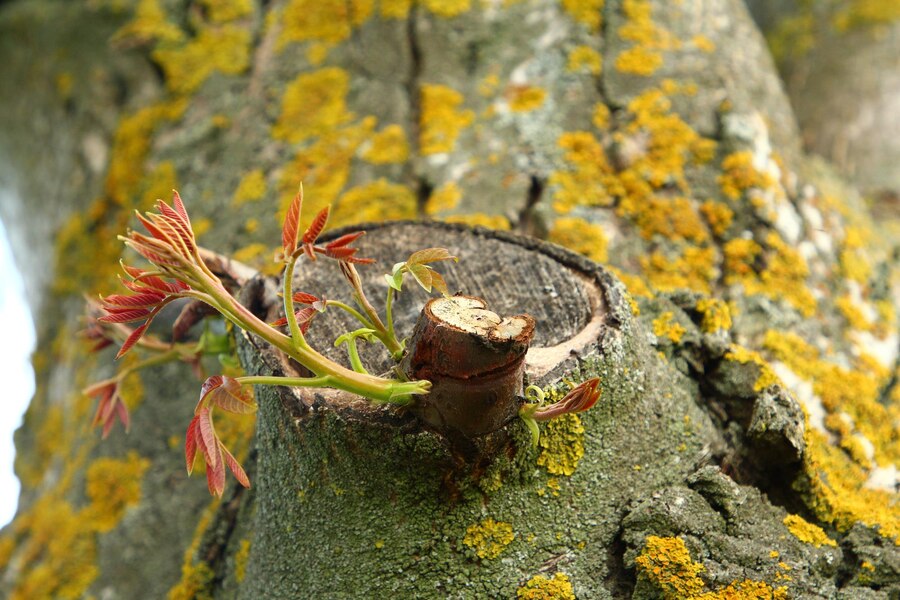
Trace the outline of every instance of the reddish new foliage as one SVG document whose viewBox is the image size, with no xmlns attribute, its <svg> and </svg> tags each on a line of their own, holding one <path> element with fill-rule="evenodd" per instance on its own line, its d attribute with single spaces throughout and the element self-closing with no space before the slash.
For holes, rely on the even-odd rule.
<svg viewBox="0 0 900 600">
<path fill-rule="evenodd" d="M 99 398 L 98 407 L 92 422 L 92 426 L 102 425 L 102 438 L 105 439 L 109 434 L 117 418 L 125 426 L 126 433 L 130 428 L 130 417 L 127 408 L 119 394 L 118 381 L 113 379 L 99 382 L 85 389 L 84 393 L 91 397 Z"/>
<path fill-rule="evenodd" d="M 250 413 L 256 410 L 256 406 L 247 390 L 236 380 L 227 376 L 219 375 L 208 378 L 202 387 L 200 399 L 195 410 L 195 416 L 190 423 L 186 432 L 185 443 L 185 456 L 188 473 L 192 473 L 197 451 L 201 451 L 206 463 L 207 481 L 210 493 L 219 496 L 223 495 L 225 484 L 225 469 L 226 465 L 241 485 L 249 489 L 250 483 L 245 471 L 217 436 L 212 419 L 213 409 L 217 407 L 229 412 L 244 414 Z"/>
<path fill-rule="evenodd" d="M 538 421 L 547 421 L 567 413 L 583 412 L 591 408 L 598 400 L 601 394 L 600 379 L 596 377 L 584 382 L 572 390 L 558 402 L 539 409 L 533 414 L 532 418 Z"/>
<path fill-rule="evenodd" d="M 316 216 L 301 238 L 298 247 L 298 237 L 300 217 L 302 212 L 303 192 L 301 187 L 291 204 L 286 215 L 282 231 L 282 256 L 286 260 L 302 249 L 309 259 L 316 260 L 316 253 L 322 254 L 328 257 L 347 262 L 369 264 L 375 262 L 374 259 L 362 258 L 354 256 L 358 249 L 349 247 L 350 244 L 364 234 L 364 232 L 355 232 L 344 235 L 322 246 L 315 244 L 326 225 L 330 212 L 330 206 L 325 207 Z"/>
</svg>

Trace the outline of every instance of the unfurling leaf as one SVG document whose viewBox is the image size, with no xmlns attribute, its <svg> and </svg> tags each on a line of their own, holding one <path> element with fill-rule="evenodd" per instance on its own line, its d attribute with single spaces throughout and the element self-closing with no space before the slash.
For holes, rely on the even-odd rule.
<svg viewBox="0 0 900 600">
<path fill-rule="evenodd" d="M 199 416 L 195 416 L 191 421 L 187 429 L 185 436 L 185 455 L 187 471 L 189 475 L 192 473 L 196 455 L 196 451 L 198 447 L 197 439 L 199 422 Z"/>
<path fill-rule="evenodd" d="M 430 292 L 433 285 L 433 278 L 432 276 L 434 272 L 427 266 L 420 264 L 414 264 L 410 265 L 406 265 L 410 273 L 425 291 Z"/>
<path fill-rule="evenodd" d="M 226 463 L 238 482 L 245 488 L 249 488 L 251 487 L 249 479 L 246 473 L 240 464 L 220 441 L 220 447 Z"/>
<path fill-rule="evenodd" d="M 599 399 L 601 393 L 599 377 L 596 377 L 585 381 L 567 393 L 561 400 L 548 406 L 539 408 L 533 412 L 532 418 L 538 421 L 547 421 L 567 413 L 583 412 L 591 408 Z"/>
<path fill-rule="evenodd" d="M 449 296 L 449 291 L 446 283 L 442 275 L 436 271 L 432 270 L 431 273 L 432 281 L 432 285 L 434 289 L 435 289 L 444 296 Z"/>
<path fill-rule="evenodd" d="M 199 414 L 203 409 L 210 409 L 216 406 L 228 412 L 239 414 L 248 414 L 256 411 L 256 406 L 252 398 L 252 392 L 235 379 L 224 375 L 217 375 L 208 378 L 201 388 L 201 393 L 195 414 Z"/>
<path fill-rule="evenodd" d="M 422 265 L 434 262 L 446 260 L 453 260 L 458 262 L 458 257 L 451 255 L 447 249 L 438 247 L 421 250 L 414 252 L 405 263 L 410 266 L 415 265 Z"/>
<path fill-rule="evenodd" d="M 282 233 L 282 241 L 283 257 L 286 259 L 291 256 L 297 247 L 299 221 L 302 208 L 303 196 L 303 189 L 301 185 L 297 194 L 288 209 L 283 226 Z"/>
<path fill-rule="evenodd" d="M 325 206 L 316 216 L 304 234 L 302 240 L 304 244 L 310 246 L 314 245 L 327 223 L 330 212 L 330 206 Z"/>
</svg>

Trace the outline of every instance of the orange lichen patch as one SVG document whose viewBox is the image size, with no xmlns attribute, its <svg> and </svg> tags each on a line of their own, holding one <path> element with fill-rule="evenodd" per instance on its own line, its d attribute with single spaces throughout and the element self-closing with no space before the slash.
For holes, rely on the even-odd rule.
<svg viewBox="0 0 900 600">
<path fill-rule="evenodd" d="M 668 30 L 655 24 L 652 20 L 652 5 L 646 0 L 624 0 L 622 7 L 626 17 L 626 23 L 619 28 L 618 33 L 622 39 L 633 42 L 634 46 L 620 53 L 615 62 L 616 69 L 622 72 L 643 76 L 649 76 L 656 72 L 663 63 L 662 51 L 672 49 L 677 46 L 677 42 Z"/>
<path fill-rule="evenodd" d="M 336 227 L 358 223 L 394 219 L 411 219 L 416 217 L 417 205 L 415 195 L 411 189 L 404 185 L 391 183 L 382 178 L 373 182 L 352 188 L 340 196 L 335 205 L 329 221 L 329 226 Z"/>
<path fill-rule="evenodd" d="M 263 198 L 267 190 L 267 184 L 265 176 L 261 169 L 255 169 L 245 174 L 241 179 L 233 195 L 233 204 L 240 205 L 247 202 L 259 200 Z"/>
<path fill-rule="evenodd" d="M 707 592 L 696 597 L 691 600 L 787 600 L 791 597 L 786 587 L 782 586 L 775 588 L 764 582 L 746 579 L 739 582 L 733 582 L 721 589 L 711 592 Z M 775 580 L 782 579 L 790 580 L 790 577 L 779 577 L 780 574 L 776 574 Z"/>
<path fill-rule="evenodd" d="M 611 113 L 607 105 L 602 102 L 598 102 L 595 106 L 592 115 L 592 124 L 599 130 L 604 130 L 608 128 Z"/>
<path fill-rule="evenodd" d="M 730 330 L 732 323 L 731 312 L 728 305 L 725 301 L 715 298 L 703 298 L 697 302 L 695 308 L 702 315 L 701 330 L 707 333 L 713 333 L 724 330 L 726 331 Z"/>
<path fill-rule="evenodd" d="M 810 523 L 798 515 L 792 514 L 786 516 L 783 521 L 784 525 L 788 528 L 792 535 L 802 542 L 813 545 L 816 549 L 824 545 L 837 547 L 836 541 L 832 539 L 818 526 Z"/>
<path fill-rule="evenodd" d="M 355 28 L 359 26 L 369 19 L 373 10 L 373 0 L 290 0 L 282 11 L 281 20 L 282 27 L 278 40 L 279 49 L 289 43 L 298 42 L 316 41 L 332 46 L 348 39 Z"/>
<path fill-rule="evenodd" d="M 691 42 L 695 47 L 703 52 L 707 53 L 711 53 L 715 51 L 716 47 L 715 43 L 712 40 L 705 36 L 700 34 L 697 34 L 691 38 Z"/>
<path fill-rule="evenodd" d="M 112 43 L 142 44 L 157 42 L 180 42 L 185 35 L 180 28 L 168 21 L 166 13 L 160 4 L 159 0 L 140 0 L 135 8 L 134 17 L 114 34 L 111 39 Z"/>
<path fill-rule="evenodd" d="M 432 192 L 427 201 L 425 207 L 425 212 L 429 215 L 434 215 L 438 213 L 455 209 L 459 204 L 462 197 L 462 193 L 458 185 L 454 181 L 449 181 Z"/>
<path fill-rule="evenodd" d="M 687 289 L 702 292 L 708 294 L 710 290 L 710 283 L 716 276 L 715 259 L 715 253 L 713 248 L 686 247 L 682 255 L 671 259 L 660 252 L 655 252 L 647 256 L 641 256 L 639 261 L 644 274 L 651 286 L 660 291 L 671 291 L 681 289 Z"/>
<path fill-rule="evenodd" d="M 141 483 L 144 472 L 150 467 L 150 462 L 131 451 L 125 459 L 99 458 L 88 467 L 86 474 L 86 492 L 91 504 L 83 510 L 81 517 L 92 521 L 94 529 L 99 532 L 110 531 L 118 524 L 128 508 L 138 503 L 142 497 Z"/>
<path fill-rule="evenodd" d="M 83 519 L 71 504 L 51 494 L 46 494 L 37 500 L 29 510 L 17 518 L 11 526 L 17 542 L 17 547 L 11 561 L 23 567 L 9 596 L 10 600 L 30 600 L 36 598 L 81 598 L 99 573 L 96 563 L 96 537 L 87 520 Z"/>
<path fill-rule="evenodd" d="M 649 240 L 656 235 L 673 240 L 684 240 L 699 244 L 706 242 L 709 237 L 704 224 L 693 204 L 688 198 L 680 197 L 672 198 L 652 197 L 645 209 L 636 214 L 636 223 L 643 238 Z"/>
<path fill-rule="evenodd" d="M 353 120 L 355 115 L 348 112 L 345 99 L 349 88 L 349 74 L 341 68 L 329 67 L 309 73 L 301 74 L 288 85 L 282 98 L 282 109 L 278 120 L 272 128 L 272 137 L 290 142 L 299 142 L 314 136 L 321 136 L 332 132 L 337 128 Z"/>
<path fill-rule="evenodd" d="M 693 561 L 682 539 L 678 537 L 667 537 L 649 536 L 641 553 L 635 560 L 639 579 L 647 580 L 660 590 L 664 598 L 694 598 L 704 591 L 705 585 L 699 574 L 705 570 L 702 565 Z"/>
<path fill-rule="evenodd" d="M 251 36 L 249 31 L 235 25 L 228 24 L 219 26 L 205 26 L 200 28 L 196 37 L 184 44 L 174 46 L 164 45 L 153 51 L 153 56 L 165 72 L 167 88 L 178 95 L 187 95 L 198 89 L 212 74 L 217 72 L 229 75 L 237 75 L 243 73 L 249 65 Z"/>
<path fill-rule="evenodd" d="M 461 223 L 472 226 L 479 226 L 499 230 L 508 230 L 512 228 L 509 219 L 502 215 L 491 215 L 483 213 L 472 213 L 474 214 L 454 215 L 442 219 L 446 222 L 451 223 Z"/>
<path fill-rule="evenodd" d="M 576 598 L 572 585 L 567 575 L 561 572 L 556 572 L 551 579 L 541 575 L 537 575 L 533 577 L 523 586 L 517 589 L 517 598 L 520 600 L 575 600 Z"/>
<path fill-rule="evenodd" d="M 471 0 L 420 0 L 421 4 L 430 11 L 437 16 L 448 18 L 455 17 L 467 12 L 471 9 Z"/>
<path fill-rule="evenodd" d="M 596 262 L 605 262 L 607 258 L 607 248 L 608 242 L 602 227 L 588 222 L 579 218 L 564 217 L 556 220 L 548 235 L 549 241 L 566 247 L 586 256 Z"/>
<path fill-rule="evenodd" d="M 406 19 L 412 6 L 413 0 L 380 0 L 379 4 L 380 8 L 380 13 L 383 18 L 398 19 Z"/>
<path fill-rule="evenodd" d="M 846 532 L 856 521 L 878 529 L 880 534 L 900 545 L 900 506 L 896 501 L 896 494 L 882 490 L 865 487 L 868 477 L 865 470 L 841 449 L 829 444 L 823 433 L 808 427 L 806 431 L 807 450 L 804 456 L 805 479 L 795 483 L 795 487 L 802 493 L 807 505 L 821 522 L 833 524 L 839 531 Z"/>
<path fill-rule="evenodd" d="M 565 11 L 575 20 L 585 25 L 592 31 L 599 31 L 602 21 L 602 12 L 604 4 L 604 0 L 560 0 Z"/>
<path fill-rule="evenodd" d="M 825 409 L 831 414 L 847 414 L 852 420 L 858 433 L 863 435 L 874 446 L 874 460 L 880 464 L 900 464 L 900 434 L 888 409 L 879 400 L 878 378 L 870 373 L 848 369 L 823 359 L 820 352 L 797 335 L 792 333 L 769 331 L 764 338 L 763 347 L 798 375 L 812 383 L 814 393 L 820 398 Z M 826 423 L 852 449 L 854 431 L 840 419 L 826 419 Z M 866 466 L 869 461 L 865 460 L 861 463 Z"/>
<path fill-rule="evenodd" d="M 540 453 L 537 459 L 537 464 L 544 467 L 551 475 L 560 475 L 571 476 L 584 454 L 584 427 L 578 415 L 571 413 L 547 422 L 541 434 L 539 442 Z"/>
<path fill-rule="evenodd" d="M 806 280 L 809 274 L 808 266 L 798 251 L 791 247 L 776 233 L 770 232 L 766 238 L 766 248 L 751 239 L 734 239 L 725 244 L 723 249 L 725 282 L 729 285 L 738 284 L 743 285 L 746 295 L 759 294 L 775 300 L 784 300 L 804 316 L 809 317 L 815 313 L 817 306 L 815 298 L 806 285 Z"/>
<path fill-rule="evenodd" d="M 569 52 L 567 60 L 567 70 L 570 72 L 579 72 L 586 71 L 593 75 L 599 75 L 602 70 L 602 55 L 595 49 L 586 45 L 579 45 Z"/>
<path fill-rule="evenodd" d="M 479 523 L 469 526 L 463 539 L 463 543 L 474 550 L 477 556 L 482 559 L 494 559 L 514 540 L 515 536 L 512 527 L 509 523 L 495 521 L 491 518 L 487 518 Z"/>
<path fill-rule="evenodd" d="M 464 101 L 461 93 L 446 86 L 431 84 L 424 84 L 421 89 L 420 146 L 421 152 L 424 156 L 452 151 L 460 132 L 474 121 L 474 113 L 470 110 L 459 110 Z"/>
<path fill-rule="evenodd" d="M 696 600 L 730 600 L 734 599 L 787 600 L 789 596 L 785 587 L 773 588 L 765 582 L 746 579 L 740 582 L 736 581 L 715 591 L 707 591 L 707 586 L 700 576 L 705 570 L 702 564 L 694 561 L 681 538 L 649 536 L 641 553 L 635 560 L 639 578 L 649 582 L 656 588 L 665 600 L 678 600 L 689 598 Z"/>
<path fill-rule="evenodd" d="M 658 338 L 667 338 L 674 343 L 679 343 L 686 332 L 685 328 L 674 319 L 674 314 L 670 311 L 662 314 L 652 322 L 654 335 Z"/>
<path fill-rule="evenodd" d="M 298 151 L 293 160 L 283 168 L 279 185 L 281 213 L 284 213 L 295 195 L 300 182 L 303 182 L 306 197 L 302 227 L 306 227 L 315 214 L 324 207 L 335 202 L 348 181 L 352 161 L 361 147 L 372 135 L 376 121 L 374 117 L 367 117 L 350 125 L 327 132 L 310 145 Z"/>
<path fill-rule="evenodd" d="M 546 90 L 539 87 L 523 85 L 524 86 L 513 86 L 508 89 L 506 94 L 510 110 L 514 112 L 526 112 L 534 110 L 538 108 L 544 103 L 546 96 Z"/>
<path fill-rule="evenodd" d="M 558 187 L 553 196 L 554 207 L 558 212 L 566 213 L 576 206 L 610 206 L 614 199 L 609 193 L 605 184 L 606 178 L 612 174 L 612 169 L 607 160 L 605 151 L 599 141 L 589 132 L 566 132 L 559 137 L 558 146 L 565 151 L 564 160 L 569 166 L 569 170 L 555 171 L 550 178 L 550 183 Z"/>
<path fill-rule="evenodd" d="M 363 159 L 374 164 L 396 164 L 405 162 L 409 157 L 410 149 L 406 134 L 400 125 L 394 124 L 386 127 L 379 132 L 372 136 L 371 145 L 362 155 Z"/>
<path fill-rule="evenodd" d="M 724 194 L 733 200 L 739 199 L 745 191 L 752 189 L 771 189 L 778 182 L 769 174 L 758 171 L 753 162 L 753 154 L 749 151 L 741 151 L 730 154 L 723 159 L 722 166 L 723 173 L 718 176 L 718 182 Z"/>
<path fill-rule="evenodd" d="M 835 304 L 850 327 L 862 331 L 873 331 L 874 325 L 866 316 L 852 297 L 845 295 L 835 300 Z"/>
<path fill-rule="evenodd" d="M 717 236 L 723 236 L 727 231 L 733 220 L 734 213 L 726 204 L 712 200 L 708 200 L 700 206 L 700 211 L 706 220 L 713 233 Z"/>
<path fill-rule="evenodd" d="M 754 391 L 762 391 L 772 385 L 781 384 L 780 380 L 774 372 L 768 362 L 757 352 L 736 344 L 732 344 L 725 355 L 725 359 L 743 364 L 756 364 L 759 368 L 759 374 L 754 384 Z"/>
</svg>

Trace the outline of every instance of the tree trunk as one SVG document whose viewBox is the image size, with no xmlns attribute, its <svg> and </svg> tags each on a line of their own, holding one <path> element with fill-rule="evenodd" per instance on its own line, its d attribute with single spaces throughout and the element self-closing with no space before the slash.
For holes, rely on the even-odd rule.
<svg viewBox="0 0 900 600">
<path fill-rule="evenodd" d="M 0 213 L 10 232 L 38 325 L 37 392 L 16 438 L 22 491 L 17 519 L 0 534 L 1 594 L 14 598 L 218 598 L 377 597 L 672 598 L 705 597 L 889 598 L 900 592 L 900 512 L 896 489 L 900 453 L 896 249 L 896 220 L 872 219 L 858 194 L 821 163 L 803 156 L 795 119 L 761 35 L 740 1 L 654 0 L 467 2 L 162 0 L 73 2 L 11 0 L 0 5 Z M 117 427 L 103 443 L 89 425 L 94 406 L 79 390 L 114 373 L 113 350 L 90 354 L 78 337 L 86 294 L 113 293 L 122 248 L 116 236 L 137 225 L 132 215 L 178 188 L 191 211 L 201 244 L 266 272 L 245 285 L 240 297 L 260 318 L 275 319 L 280 305 L 270 267 L 283 214 L 302 179 L 309 216 L 331 202 L 333 227 L 401 219 L 399 223 L 367 225 L 361 255 L 379 258 L 378 266 L 359 270 L 374 300 L 384 296 L 382 273 L 416 249 L 444 245 L 462 261 L 438 265 L 452 291 L 482 299 L 500 318 L 530 313 L 536 326 L 520 383 L 515 375 L 529 324 L 523 317 L 519 337 L 472 353 L 474 377 L 452 394 L 402 410 L 340 395 L 260 386 L 258 416 L 217 423 L 248 467 L 252 489 L 230 483 L 222 500 L 211 500 L 202 481 L 184 476 L 183 437 L 200 384 L 186 365 L 170 364 L 126 378 L 122 393 L 134 417 L 129 435 Z M 594 409 L 544 424 L 537 448 L 512 405 L 496 405 L 469 385 L 496 372 L 476 368 L 489 359 L 513 391 L 533 383 L 554 394 L 599 375 L 603 394 Z M 291 373 L 298 369 L 257 339 L 237 333 L 237 351 L 248 374 Z M 342 280 L 333 264 L 303 262 L 294 288 L 341 298 Z M 396 308 L 398 328 L 427 346 L 429 329 L 413 330 L 427 296 L 407 285 Z M 350 325 L 331 309 L 314 322 L 310 337 L 317 348 L 344 361 L 332 340 Z M 363 359 L 373 373 L 389 370 L 391 360 L 364 344 Z M 414 352 L 404 359 L 412 371 L 424 364 Z"/>
</svg>

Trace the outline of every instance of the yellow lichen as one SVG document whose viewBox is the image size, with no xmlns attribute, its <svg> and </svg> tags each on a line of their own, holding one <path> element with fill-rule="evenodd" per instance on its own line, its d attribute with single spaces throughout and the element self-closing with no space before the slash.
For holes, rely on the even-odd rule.
<svg viewBox="0 0 900 600">
<path fill-rule="evenodd" d="M 575 20 L 585 25 L 592 31 L 599 31 L 602 21 L 602 12 L 604 4 L 604 0 L 560 0 L 565 11 Z"/>
<path fill-rule="evenodd" d="M 434 215 L 443 212 L 455 209 L 459 204 L 462 197 L 462 193 L 458 185 L 454 181 L 449 181 L 432 192 L 427 201 L 425 207 L 425 212 L 429 215 Z"/>
<path fill-rule="evenodd" d="M 661 314 L 658 318 L 653 321 L 653 331 L 657 338 L 664 337 L 677 344 L 682 338 L 686 332 L 685 328 L 674 319 L 674 314 L 670 311 Z"/>
<path fill-rule="evenodd" d="M 380 13 L 382 17 L 393 19 L 406 19 L 412 6 L 413 0 L 380 0 Z"/>
<path fill-rule="evenodd" d="M 726 204 L 712 200 L 708 200 L 700 206 L 700 210 L 713 233 L 717 236 L 722 236 L 727 232 L 733 220 L 734 213 Z"/>
<path fill-rule="evenodd" d="M 251 546 L 251 541 L 248 539 L 242 539 L 240 542 L 239 547 L 234 556 L 234 571 L 235 579 L 239 584 L 244 580 L 246 573 L 247 562 L 249 558 Z"/>
<path fill-rule="evenodd" d="M 731 312 L 726 302 L 716 298 L 703 298 L 698 301 L 695 307 L 698 312 L 702 315 L 701 330 L 707 333 L 714 333 L 722 330 L 729 331 L 732 325 Z"/>
<path fill-rule="evenodd" d="M 695 244 L 702 244 L 707 241 L 709 236 L 701 219 L 691 200 L 682 197 L 670 198 L 652 197 L 646 206 L 635 215 L 635 220 L 643 239 L 651 240 L 656 235 L 676 241 L 681 240 L 691 241 Z"/>
<path fill-rule="evenodd" d="M 157 41 L 164 42 L 180 42 L 185 34 L 175 25 L 167 20 L 167 16 L 160 4 L 159 0 L 140 0 L 135 9 L 133 18 L 116 32 L 111 39 L 113 43 L 143 44 Z"/>
<path fill-rule="evenodd" d="M 692 36 L 691 40 L 692 44 L 698 49 L 706 53 L 711 53 L 715 51 L 716 47 L 715 43 L 706 36 L 700 34 Z"/>
<path fill-rule="evenodd" d="M 369 19 L 373 10 L 373 0 L 290 0 L 284 8 L 281 15 L 282 28 L 278 40 L 279 48 L 289 43 L 314 41 L 333 46 L 348 39 L 355 28 Z"/>
<path fill-rule="evenodd" d="M 212 596 L 210 588 L 216 574 L 206 562 L 199 560 L 195 560 L 206 532 L 212 522 L 220 503 L 220 499 L 216 498 L 209 503 L 198 521 L 190 544 L 184 553 L 180 581 L 170 589 L 167 595 L 168 600 L 211 600 Z"/>
<path fill-rule="evenodd" d="M 835 5 L 840 8 L 833 17 L 833 24 L 838 31 L 845 32 L 855 29 L 890 24 L 900 20 L 900 6 L 892 0 L 851 0 Z"/>
<path fill-rule="evenodd" d="M 264 197 L 267 190 L 267 184 L 265 176 L 261 169 L 255 169 L 245 174 L 241 179 L 233 195 L 233 204 L 240 205 L 247 202 L 260 200 Z"/>
<path fill-rule="evenodd" d="M 817 548 L 826 545 L 836 547 L 837 543 L 832 539 L 819 527 L 807 521 L 798 515 L 790 514 L 785 517 L 783 522 L 793 536 L 802 542 L 812 545 Z"/>
<path fill-rule="evenodd" d="M 844 317 L 847 323 L 851 328 L 863 331 L 872 331 L 875 325 L 867 318 L 854 299 L 848 296 L 843 296 L 835 300 L 835 305 Z"/>
<path fill-rule="evenodd" d="M 599 75 L 602 70 L 602 56 L 597 50 L 589 46 L 581 45 L 576 47 L 568 54 L 567 63 L 567 70 L 571 72 L 577 72 L 586 71 L 593 75 Z"/>
<path fill-rule="evenodd" d="M 754 390 L 759 391 L 763 390 L 772 385 L 780 384 L 779 378 L 775 374 L 771 367 L 759 353 L 738 345 L 732 344 L 725 356 L 726 360 L 734 361 L 743 364 L 756 364 L 759 368 L 759 374 L 754 384 Z"/>
<path fill-rule="evenodd" d="M 251 36 L 249 30 L 235 25 L 227 25 L 201 27 L 196 37 L 183 44 L 162 46 L 153 51 L 153 56 L 165 72 L 167 88 L 176 94 L 186 95 L 195 91 L 214 73 L 218 72 L 228 75 L 237 75 L 243 73 L 249 65 Z"/>
<path fill-rule="evenodd" d="M 663 63 L 662 51 L 673 48 L 678 44 L 669 31 L 653 22 L 652 17 L 652 7 L 650 2 L 646 0 L 624 0 L 622 7 L 626 17 L 626 22 L 619 28 L 618 33 L 621 38 L 634 43 L 632 47 L 621 52 L 616 59 L 615 64 L 618 71 L 643 76 L 649 76 L 656 72 Z"/>
<path fill-rule="evenodd" d="M 534 110 L 538 108 L 544 103 L 547 91 L 539 87 L 527 86 L 514 86 L 509 89 L 507 94 L 509 107 L 513 112 L 526 112 Z"/>
<path fill-rule="evenodd" d="M 371 145 L 361 156 L 366 160 L 374 164 L 396 164 L 405 162 L 409 158 L 410 150 L 406 135 L 402 127 L 395 124 L 386 127 L 372 137 Z"/>
<path fill-rule="evenodd" d="M 703 592 L 705 585 L 699 574 L 705 570 L 702 565 L 693 561 L 682 539 L 678 537 L 667 537 L 649 536 L 641 553 L 635 560 L 639 579 L 645 579 L 659 589 L 665 599 L 695 598 Z"/>
<path fill-rule="evenodd" d="M 392 219 L 411 219 L 416 217 L 416 197 L 412 190 L 405 185 L 390 183 L 384 177 L 375 181 L 352 188 L 340 196 L 335 205 L 329 221 L 330 225 L 336 227 L 351 224 Z"/>
<path fill-rule="evenodd" d="M 704 593 L 691 600 L 788 600 L 790 596 L 786 587 L 782 586 L 774 588 L 765 582 L 746 579 L 739 582 L 733 582 L 718 590 Z M 790 580 L 779 573 L 775 578 Z"/>
<path fill-rule="evenodd" d="M 117 525 L 127 509 L 140 501 L 142 493 L 141 484 L 144 472 L 149 468 L 150 462 L 146 459 L 139 457 L 136 452 L 130 451 L 125 459 L 99 458 L 88 467 L 86 474 L 86 492 L 91 504 L 84 510 L 82 518 L 91 519 L 95 529 L 100 532 L 109 531 Z"/>
<path fill-rule="evenodd" d="M 605 130 L 609 125 L 610 111 L 607 105 L 602 102 L 598 102 L 595 106 L 592 115 L 592 124 L 599 130 Z"/>
<path fill-rule="evenodd" d="M 422 5 L 434 14 L 440 17 L 450 18 L 455 17 L 467 12 L 471 9 L 471 0 L 420 0 Z"/>
<path fill-rule="evenodd" d="M 563 217 L 556 220 L 548 235 L 549 241 L 566 247 L 586 256 L 596 262 L 605 262 L 607 258 L 607 239 L 602 227 L 579 218 Z"/>
<path fill-rule="evenodd" d="M 556 572 L 551 579 L 541 575 L 537 575 L 533 577 L 523 586 L 517 589 L 517 598 L 521 600 L 575 600 L 575 594 L 571 583 L 567 575 L 561 572 Z"/>
<path fill-rule="evenodd" d="M 451 223 L 460 223 L 472 226 L 481 226 L 489 229 L 506 230 L 512 229 L 509 219 L 502 215 L 492 215 L 481 213 L 472 213 L 474 214 L 455 215 L 449 216 L 442 220 Z"/>
<path fill-rule="evenodd" d="M 568 414 L 547 422 L 542 431 L 539 442 L 540 453 L 537 459 L 537 464 L 544 467 L 550 474 L 571 476 L 584 454 L 584 428 L 578 414 Z"/>
<path fill-rule="evenodd" d="M 206 9 L 209 20 L 214 23 L 224 23 L 239 19 L 253 14 L 253 0 L 202 0 L 202 4 Z"/>
<path fill-rule="evenodd" d="M 730 154 L 723 159 L 722 166 L 722 174 L 718 176 L 718 182 L 724 194 L 733 200 L 739 199 L 745 191 L 757 188 L 766 190 L 772 188 L 777 183 L 770 174 L 761 172 L 754 166 L 752 153 L 748 151 L 741 151 Z"/>
<path fill-rule="evenodd" d="M 301 74 L 286 87 L 282 100 L 282 109 L 278 120 L 272 128 L 272 137 L 290 142 L 299 142 L 314 136 L 322 136 L 351 121 L 355 116 L 347 110 L 345 99 L 349 86 L 349 74 L 341 68 L 329 67 L 309 73 Z"/>
<path fill-rule="evenodd" d="M 463 543 L 474 550 L 477 556 L 482 559 L 494 559 L 512 542 L 515 536 L 512 527 L 509 523 L 495 521 L 491 518 L 487 518 L 479 523 L 469 526 L 463 539 Z"/>
<path fill-rule="evenodd" d="M 474 113 L 469 110 L 459 110 L 465 99 L 461 93 L 446 86 L 431 84 L 424 84 L 421 89 L 420 150 L 424 156 L 452 151 L 460 132 L 474 121 Z"/>
<path fill-rule="evenodd" d="M 648 256 L 641 256 L 639 260 L 642 269 L 650 284 L 659 291 L 669 291 L 681 289 L 688 289 L 708 294 L 710 290 L 710 284 L 716 274 L 714 249 L 706 248 L 686 247 L 682 255 L 671 259 L 659 252 L 654 252 Z"/>
</svg>

